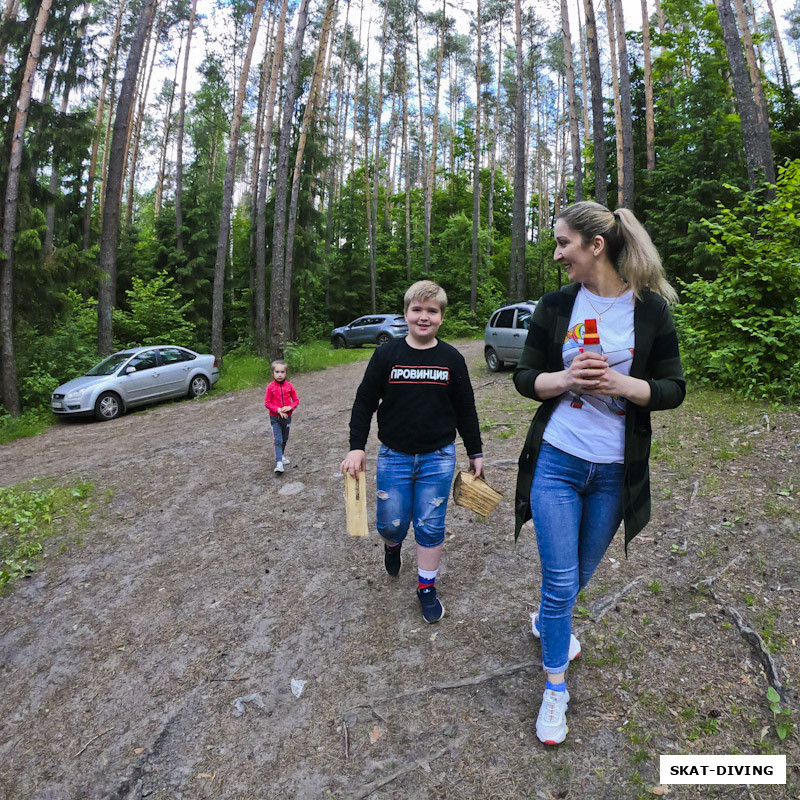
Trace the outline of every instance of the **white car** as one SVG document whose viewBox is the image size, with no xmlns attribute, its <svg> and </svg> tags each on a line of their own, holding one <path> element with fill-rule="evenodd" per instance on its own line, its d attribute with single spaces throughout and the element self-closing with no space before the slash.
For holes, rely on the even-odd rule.
<svg viewBox="0 0 800 800">
<path fill-rule="evenodd" d="M 490 370 L 494 372 L 501 371 L 506 363 L 517 363 L 521 356 L 522 350 L 526 340 L 532 315 L 537 303 L 536 301 L 525 301 L 505 306 L 494 312 L 486 326 L 484 334 L 485 346 L 484 350 L 486 363 Z"/>
<path fill-rule="evenodd" d="M 98 420 L 112 420 L 129 408 L 180 396 L 198 397 L 203 395 L 220 379 L 216 359 L 213 355 L 199 354 L 184 347 L 172 346 L 147 346 L 131 348 L 112 354 L 84 374 L 56 388 L 52 395 L 51 406 L 53 413 L 60 416 L 94 415 Z"/>
</svg>

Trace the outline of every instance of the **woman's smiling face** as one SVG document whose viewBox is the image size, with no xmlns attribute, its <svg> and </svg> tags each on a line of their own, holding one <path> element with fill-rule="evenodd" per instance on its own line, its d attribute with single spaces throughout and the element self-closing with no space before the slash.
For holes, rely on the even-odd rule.
<svg viewBox="0 0 800 800">
<path fill-rule="evenodd" d="M 554 260 L 561 263 L 566 270 L 568 278 L 573 282 L 583 283 L 593 276 L 597 258 L 594 244 L 584 245 L 581 238 L 580 234 L 575 231 L 562 219 L 558 219 L 555 224 L 554 235 L 556 245 L 554 253 Z"/>
</svg>

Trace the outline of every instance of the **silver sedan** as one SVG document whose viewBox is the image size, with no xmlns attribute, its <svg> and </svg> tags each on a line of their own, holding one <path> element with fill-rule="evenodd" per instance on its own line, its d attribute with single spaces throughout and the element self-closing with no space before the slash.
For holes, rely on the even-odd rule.
<svg viewBox="0 0 800 800">
<path fill-rule="evenodd" d="M 199 354 L 186 348 L 175 346 L 148 346 L 128 349 L 112 354 L 81 376 L 58 387 L 52 394 L 51 403 L 52 412 L 59 416 L 76 415 L 93 415 L 100 420 L 112 420 L 130 408 L 165 399 L 183 396 L 196 397 L 204 395 L 219 378 L 217 362 L 213 355 Z"/>
</svg>

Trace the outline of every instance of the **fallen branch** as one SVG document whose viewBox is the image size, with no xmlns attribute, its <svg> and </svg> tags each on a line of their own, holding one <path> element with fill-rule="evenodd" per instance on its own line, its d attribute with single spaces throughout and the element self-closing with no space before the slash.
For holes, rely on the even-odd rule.
<svg viewBox="0 0 800 800">
<path fill-rule="evenodd" d="M 342 722 L 344 741 L 344 750 L 345 760 L 349 760 L 349 736 L 346 721 L 342 718 Z"/>
<path fill-rule="evenodd" d="M 413 761 L 382 778 L 369 784 L 362 786 L 351 795 L 352 800 L 362 800 L 377 790 L 412 771 L 416 768 L 421 767 L 420 761 Z M 430 762 L 439 758 L 451 751 L 456 745 L 452 744 L 430 755 L 423 760 Z"/>
<path fill-rule="evenodd" d="M 623 597 L 626 596 L 635 585 L 644 579 L 645 575 L 639 575 L 630 582 L 614 595 L 606 598 L 602 598 L 594 603 L 591 611 L 594 622 L 600 621 L 608 611 L 612 607 Z M 576 631 L 576 634 L 585 630 L 587 626 L 583 626 Z"/>
<path fill-rule="evenodd" d="M 482 673 L 478 675 L 454 681 L 428 685 L 411 690 L 386 696 L 372 698 L 352 706 L 342 713 L 347 713 L 362 708 L 369 708 L 380 717 L 374 709 L 372 704 L 393 701 L 426 694 L 471 686 L 479 685 L 495 678 L 508 676 L 529 668 L 540 668 L 541 663 L 539 659 L 522 662 Z"/>
<path fill-rule="evenodd" d="M 783 688 L 777 667 L 767 646 L 760 634 L 745 622 L 737 610 L 731 606 L 725 606 L 725 610 L 734 620 L 741 635 L 750 645 L 764 668 L 768 681 L 782 697 Z M 714 594 L 714 599 L 719 603 L 718 599 Z"/>
<path fill-rule="evenodd" d="M 109 728 L 91 738 L 72 758 L 76 758 L 82 754 L 92 743 L 103 736 L 109 732 L 113 730 L 113 728 Z"/>
<path fill-rule="evenodd" d="M 713 584 L 739 561 L 744 557 L 745 553 L 741 552 L 727 564 L 717 572 L 710 576 L 708 576 L 692 586 L 695 591 L 702 591 L 699 587 L 704 586 L 710 589 Z"/>
</svg>

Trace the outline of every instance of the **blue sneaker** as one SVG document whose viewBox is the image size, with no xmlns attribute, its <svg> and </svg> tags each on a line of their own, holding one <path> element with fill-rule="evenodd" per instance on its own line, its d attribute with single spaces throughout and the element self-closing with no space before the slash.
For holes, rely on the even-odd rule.
<svg viewBox="0 0 800 800">
<path fill-rule="evenodd" d="M 431 586 L 421 589 L 417 589 L 417 595 L 420 603 L 423 616 L 426 622 L 431 623 L 436 623 L 444 616 L 445 612 L 443 605 L 438 598 L 435 586 Z"/>
<path fill-rule="evenodd" d="M 581 652 L 581 646 L 574 634 L 571 634 L 570 641 L 568 659 L 572 661 L 580 656 Z M 531 628 L 533 636 L 538 639 L 540 638 L 540 632 L 538 628 L 538 623 L 539 613 L 531 613 Z"/>
</svg>

